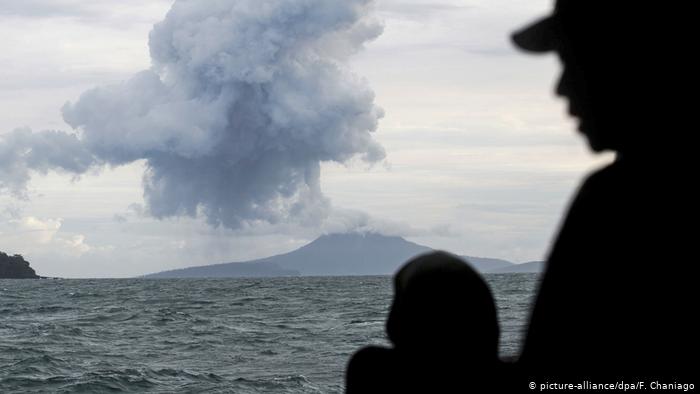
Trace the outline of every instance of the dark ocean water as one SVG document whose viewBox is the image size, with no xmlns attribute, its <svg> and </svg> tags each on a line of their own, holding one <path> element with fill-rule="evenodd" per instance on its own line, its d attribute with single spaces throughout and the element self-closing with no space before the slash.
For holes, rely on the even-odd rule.
<svg viewBox="0 0 700 394">
<path fill-rule="evenodd" d="M 330 393 L 342 392 L 344 368 L 349 356 L 360 347 L 370 344 L 385 344 L 384 323 L 392 296 L 391 277 L 313 277 L 304 278 L 177 280 L 122 279 L 106 280 L 0 280 L 0 392 L 92 392 L 125 391 L 137 392 Z M 502 330 L 501 341 L 502 355 L 516 354 L 537 278 L 535 274 L 500 274 L 486 276 L 497 299 Z"/>
</svg>

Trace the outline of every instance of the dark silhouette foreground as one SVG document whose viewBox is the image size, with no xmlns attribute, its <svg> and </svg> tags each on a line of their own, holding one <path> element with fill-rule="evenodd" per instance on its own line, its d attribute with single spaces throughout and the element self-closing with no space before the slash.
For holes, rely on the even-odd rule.
<svg viewBox="0 0 700 394">
<path fill-rule="evenodd" d="M 691 121 L 683 91 L 687 89 L 691 75 L 683 58 L 690 35 L 682 7 L 630 1 L 558 0 L 552 15 L 515 34 L 513 38 L 517 45 L 532 52 L 556 52 L 564 67 L 556 92 L 569 101 L 569 113 L 580 120 L 579 130 L 587 139 L 593 151 L 614 151 L 618 155 L 613 163 L 589 176 L 578 191 L 549 255 L 547 268 L 539 290 L 519 365 L 528 377 L 584 378 L 613 377 L 630 381 L 636 378 L 648 382 L 653 379 L 674 380 L 697 368 L 698 347 L 697 300 L 697 264 L 690 235 L 697 221 L 695 192 L 691 190 L 695 177 L 688 156 Z"/>
<path fill-rule="evenodd" d="M 578 191 L 556 237 L 537 296 L 521 356 L 514 369 L 496 372 L 509 386 L 505 392 L 532 392 L 529 383 L 590 383 L 643 382 L 648 390 L 654 382 L 677 384 L 697 383 L 698 357 L 698 273 L 696 227 L 698 223 L 695 160 L 695 112 L 687 93 L 695 94 L 697 66 L 690 56 L 694 44 L 696 17 L 687 4 L 589 0 L 557 0 L 553 14 L 513 35 L 517 46 L 532 52 L 556 52 L 564 68 L 556 92 L 568 100 L 570 114 L 580 121 L 579 129 L 594 152 L 611 151 L 617 153 L 613 163 L 589 175 Z M 355 377 L 365 377 L 364 387 L 385 388 L 384 392 L 400 392 L 386 382 L 399 382 L 403 390 L 415 392 L 426 373 L 434 379 L 442 370 L 445 390 L 435 389 L 424 392 L 468 392 L 473 378 L 489 377 L 495 352 L 470 352 L 467 345 L 479 342 L 493 346 L 492 318 L 480 313 L 493 305 L 489 296 L 471 298 L 483 302 L 482 306 L 457 307 L 455 302 L 431 298 L 431 306 L 445 302 L 439 313 L 454 314 L 443 319 L 417 319 L 430 325 L 430 334 L 421 337 L 418 351 L 403 349 L 401 331 L 413 339 L 417 320 L 400 319 L 401 325 L 387 325 L 395 350 L 371 348 L 360 351 L 349 365 L 348 388 L 356 392 Z M 483 318 L 482 330 L 454 332 L 452 321 Z M 407 316 L 421 315 L 427 306 L 419 303 L 400 310 Z M 459 285 L 444 275 L 431 282 L 434 289 Z M 464 363 L 446 367 L 449 358 L 461 359 Z M 440 350 L 428 357 L 428 342 Z"/>
<path fill-rule="evenodd" d="M 420 256 L 407 263 L 394 277 L 395 296 L 387 322 L 386 329 L 392 348 L 366 347 L 354 354 L 348 365 L 346 380 L 347 393 L 397 393 L 416 392 L 435 393 L 461 391 L 467 386 L 477 392 L 484 392 L 484 387 L 495 387 L 494 376 L 501 373 L 501 365 L 498 359 L 498 343 L 499 333 L 495 306 L 490 290 L 479 274 L 461 260 L 446 253 L 437 252 Z"/>
</svg>

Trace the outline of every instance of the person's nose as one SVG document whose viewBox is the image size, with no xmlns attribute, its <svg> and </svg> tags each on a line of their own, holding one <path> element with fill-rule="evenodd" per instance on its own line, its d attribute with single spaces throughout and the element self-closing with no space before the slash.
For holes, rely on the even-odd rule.
<svg viewBox="0 0 700 394">
<path fill-rule="evenodd" d="M 568 97 L 570 90 L 570 80 L 569 71 L 568 73 L 565 67 L 559 78 L 555 91 L 556 95 L 563 97 Z"/>
</svg>

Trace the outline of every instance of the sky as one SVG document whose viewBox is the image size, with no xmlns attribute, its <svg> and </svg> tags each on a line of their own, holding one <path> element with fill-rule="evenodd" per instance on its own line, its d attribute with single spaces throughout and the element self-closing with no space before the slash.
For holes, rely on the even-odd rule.
<svg viewBox="0 0 700 394">
<path fill-rule="evenodd" d="M 281 6 L 271 10 L 254 8 L 257 2 L 240 1 L 233 11 L 229 2 L 199 2 L 197 7 L 182 3 L 165 19 L 174 1 L 98 0 L 35 0 L 19 2 L 0 0 L 0 161 L 0 251 L 23 254 L 40 275 L 68 277 L 125 277 L 189 266 L 252 259 L 290 251 L 327 232 L 377 231 L 454 253 L 524 262 L 544 258 L 571 196 L 585 174 L 611 160 L 611 156 L 591 154 L 566 113 L 566 103 L 552 93 L 560 68 L 555 55 L 530 56 L 513 49 L 508 37 L 512 31 L 548 13 L 551 1 L 396 1 L 392 0 L 327 2 L 332 8 Z M 238 127 L 227 126 L 221 115 L 250 114 Z M 203 17 L 217 12 L 228 15 L 218 25 Z M 267 150 L 240 148 L 251 137 Z M 267 94 L 247 92 L 248 87 L 265 85 Z M 199 36 L 185 36 L 195 19 Z M 258 118 L 273 119 L 264 129 Z M 24 152 L 22 156 L 10 155 L 7 150 Z"/>
</svg>

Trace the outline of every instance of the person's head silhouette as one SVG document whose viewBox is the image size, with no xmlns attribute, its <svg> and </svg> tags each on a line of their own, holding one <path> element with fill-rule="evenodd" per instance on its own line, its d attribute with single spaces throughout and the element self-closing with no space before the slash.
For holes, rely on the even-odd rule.
<svg viewBox="0 0 700 394">
<path fill-rule="evenodd" d="M 477 392 L 487 392 L 498 391 L 499 383 L 498 378 L 502 366 L 498 357 L 499 330 L 495 304 L 489 288 L 480 275 L 461 259 L 443 252 L 434 252 L 413 258 L 398 271 L 394 278 L 395 295 L 387 321 L 387 335 L 393 347 L 368 346 L 355 353 L 349 362 L 346 374 L 346 393 L 462 392 L 465 387 L 465 373 L 468 377 L 468 388 Z"/>
<path fill-rule="evenodd" d="M 499 331 L 495 304 L 489 288 L 479 274 L 463 261 L 456 257 L 443 252 L 436 252 L 414 258 L 399 270 L 394 279 L 395 293 L 393 304 L 387 322 L 387 335 L 396 348 L 407 353 L 448 355 L 457 353 L 464 362 L 474 361 L 482 364 L 497 358 Z"/>
<path fill-rule="evenodd" d="M 611 150 L 634 156 L 643 153 L 665 154 L 666 148 L 676 146 L 682 130 L 671 130 L 675 120 L 686 115 L 674 104 L 678 102 L 677 91 L 684 78 L 677 68 L 679 54 L 673 51 L 682 37 L 683 22 L 678 21 L 679 27 L 660 26 L 660 21 L 677 17 L 676 7 L 664 7 L 657 4 L 627 1 L 573 0 L 557 0 L 554 11 L 551 15 L 515 33 L 513 39 L 516 45 L 525 50 L 537 53 L 555 51 L 560 57 L 564 68 L 556 92 L 569 100 L 569 113 L 580 120 L 579 130 L 585 134 L 593 151 Z"/>
</svg>

